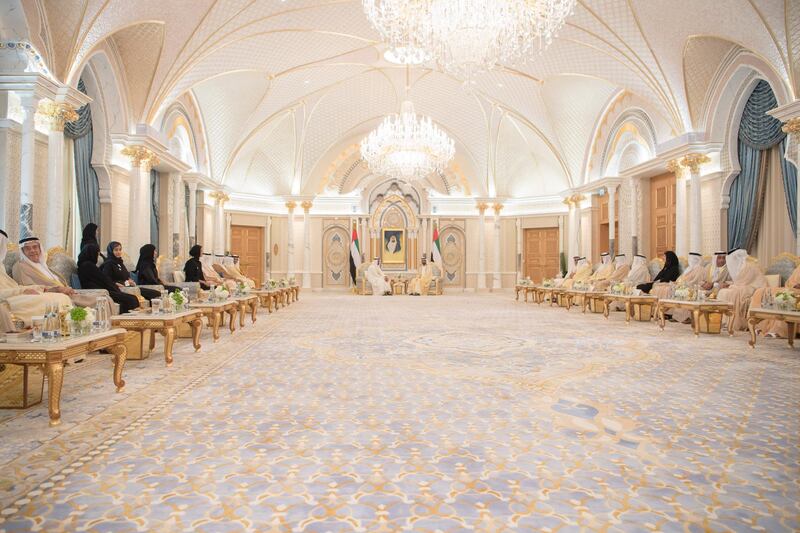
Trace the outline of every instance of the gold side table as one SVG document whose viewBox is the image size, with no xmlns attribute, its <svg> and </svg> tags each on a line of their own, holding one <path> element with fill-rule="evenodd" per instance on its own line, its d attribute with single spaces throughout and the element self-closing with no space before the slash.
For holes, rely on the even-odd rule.
<svg viewBox="0 0 800 533">
<path fill-rule="evenodd" d="M 729 303 L 716 300 L 696 301 L 685 301 L 666 299 L 660 299 L 657 306 L 656 314 L 660 329 L 664 331 L 666 319 L 665 315 L 668 310 L 673 309 L 682 309 L 690 311 L 693 331 L 697 338 L 701 331 L 701 319 L 705 319 L 705 323 L 711 323 L 710 316 L 716 314 L 728 317 L 729 326 L 728 329 L 729 336 L 733 336 L 734 332 L 730 322 L 733 316 L 733 306 Z M 712 333 L 709 329 L 708 333 Z"/>
<path fill-rule="evenodd" d="M 625 317 L 628 324 L 633 320 L 646 322 L 652 320 L 658 303 L 658 297 L 651 295 L 626 295 L 607 293 L 603 299 L 603 313 L 606 319 L 609 319 L 610 309 L 610 305 L 615 302 L 620 302 L 624 304 L 625 308 Z"/>
<path fill-rule="evenodd" d="M 779 320 L 785 322 L 787 326 L 787 334 L 788 344 L 792 349 L 794 346 L 794 342 L 797 331 L 797 324 L 800 323 L 800 312 L 773 308 L 755 308 L 751 307 L 748 312 L 748 327 L 751 338 L 749 342 L 750 347 L 755 348 L 757 336 L 755 326 L 762 320 Z"/>
<path fill-rule="evenodd" d="M 143 337 L 149 335 L 149 352 L 155 348 L 155 337 L 154 333 L 159 332 L 164 338 L 164 354 L 166 365 L 171 367 L 173 363 L 173 348 L 179 324 L 189 324 L 192 330 L 193 345 L 196 351 L 201 350 L 200 337 L 202 326 L 202 312 L 190 307 L 189 310 L 173 313 L 158 314 L 146 313 L 132 313 L 111 316 L 111 322 L 114 326 L 141 332 Z"/>
<path fill-rule="evenodd" d="M 54 426 L 59 424 L 61 420 L 60 406 L 64 363 L 73 358 L 104 349 L 110 352 L 114 357 L 113 381 L 118 393 L 124 390 L 125 382 L 122 375 L 126 357 L 125 338 L 127 333 L 124 329 L 114 328 L 108 331 L 77 337 L 70 337 L 55 343 L 43 343 L 17 342 L 0 344 L 0 363 L 6 364 L 44 366 L 48 384 L 48 405 L 50 425 Z"/>
</svg>

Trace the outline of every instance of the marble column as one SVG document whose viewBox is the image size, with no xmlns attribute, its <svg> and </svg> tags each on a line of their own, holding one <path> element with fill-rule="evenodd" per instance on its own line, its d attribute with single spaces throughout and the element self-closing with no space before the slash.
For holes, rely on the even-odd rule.
<svg viewBox="0 0 800 533">
<path fill-rule="evenodd" d="M 172 257 L 175 258 L 181 255 L 180 242 L 182 214 L 184 202 L 184 188 L 180 173 L 171 173 L 171 178 L 173 198 L 172 229 Z"/>
<path fill-rule="evenodd" d="M 502 288 L 502 281 L 501 276 L 502 272 L 501 257 L 501 224 L 500 213 L 504 205 L 496 202 L 493 207 L 495 213 L 494 218 L 494 267 L 492 288 L 498 290 Z"/>
<path fill-rule="evenodd" d="M 214 255 L 223 256 L 225 251 L 225 227 L 224 204 L 230 198 L 222 191 L 215 191 L 209 195 L 215 202 L 214 220 L 213 243 L 213 249 Z"/>
<path fill-rule="evenodd" d="M 616 253 L 616 197 L 617 185 L 612 185 L 607 187 L 609 197 L 608 204 L 609 230 L 609 253 L 613 259 Z"/>
<path fill-rule="evenodd" d="M 131 166 L 129 189 L 129 205 L 128 250 L 138 251 L 140 247 L 150 242 L 151 203 L 150 172 L 152 167 L 160 162 L 153 152 L 142 146 L 130 146 L 122 149 L 122 154 L 130 158 Z"/>
<path fill-rule="evenodd" d="M 230 249 L 230 244 L 232 240 L 232 213 L 225 213 L 225 223 L 224 234 L 223 249 L 225 253 L 232 253 Z"/>
<path fill-rule="evenodd" d="M 297 205 L 294 201 L 290 201 L 285 204 L 288 210 L 287 227 L 287 279 L 293 275 L 294 271 L 294 210 Z"/>
<path fill-rule="evenodd" d="M 680 162 L 682 167 L 689 169 L 691 177 L 690 212 L 689 221 L 690 234 L 689 247 L 689 252 L 703 253 L 702 247 L 702 215 L 701 182 L 700 169 L 701 165 L 710 162 L 710 158 L 704 154 L 696 153 L 692 153 L 686 155 Z"/>
<path fill-rule="evenodd" d="M 796 117 L 787 121 L 782 127 L 782 131 L 790 136 L 787 151 L 794 146 L 796 152 L 795 154 L 786 154 L 785 157 L 789 158 L 794 155 L 794 163 L 797 170 L 798 187 L 797 188 L 798 192 L 796 202 L 796 214 L 799 227 L 800 225 L 800 117 Z M 796 234 L 796 247 L 795 254 L 800 256 L 800 226 Z"/>
<path fill-rule="evenodd" d="M 189 191 L 188 222 L 189 246 L 193 246 L 197 244 L 196 229 L 197 198 L 197 181 L 193 179 L 187 181 Z M 213 250 L 213 244 L 212 246 L 212 252 Z"/>
<path fill-rule="evenodd" d="M 683 177 L 683 169 L 678 160 L 672 160 L 668 162 L 667 170 L 674 173 L 676 178 L 676 199 L 675 252 L 680 257 L 688 257 L 687 226 L 686 181 Z"/>
<path fill-rule="evenodd" d="M 78 116 L 73 107 L 67 104 L 48 102 L 39 105 L 38 113 L 47 119 L 48 125 L 48 163 L 47 186 L 48 190 L 47 203 L 47 227 L 45 243 L 48 249 L 56 246 L 61 247 L 66 246 L 64 219 L 64 200 L 65 188 L 64 165 L 64 136 L 63 131 L 66 122 L 77 120 Z M 106 228 L 107 235 L 111 228 Z"/>
<path fill-rule="evenodd" d="M 639 215 L 639 187 L 638 178 L 630 177 L 628 179 L 628 187 L 630 195 L 630 204 L 628 207 L 628 223 L 630 228 L 631 242 L 631 256 L 638 254 L 638 233 L 639 229 L 638 225 Z"/>
<path fill-rule="evenodd" d="M 21 141 L 20 176 L 20 218 L 19 235 L 20 239 L 34 236 L 34 215 L 33 215 L 35 195 L 35 115 L 39 98 L 31 94 L 21 96 L 21 103 L 25 116 L 22 124 Z"/>
<path fill-rule="evenodd" d="M 479 257 L 477 289 L 486 289 L 486 262 L 485 239 L 485 212 L 488 207 L 488 204 L 482 202 L 477 205 L 479 212 L 479 226 L 478 239 Z"/>
<path fill-rule="evenodd" d="M 304 213 L 303 220 L 304 242 L 302 284 L 303 289 L 311 289 L 311 233 L 309 212 L 313 205 L 312 201 L 303 201 L 301 205 Z"/>
<path fill-rule="evenodd" d="M 524 270 L 523 263 L 523 246 L 522 225 L 522 221 L 520 217 L 517 217 L 515 222 L 516 236 L 516 280 L 518 281 L 522 279 Z"/>
</svg>

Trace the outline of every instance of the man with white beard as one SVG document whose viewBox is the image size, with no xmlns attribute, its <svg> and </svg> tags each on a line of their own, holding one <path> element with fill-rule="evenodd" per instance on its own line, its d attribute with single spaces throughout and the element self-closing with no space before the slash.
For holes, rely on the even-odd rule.
<svg viewBox="0 0 800 533">
<path fill-rule="evenodd" d="M 375 257 L 372 263 L 368 268 L 365 274 L 366 279 L 370 283 L 373 292 L 373 296 L 391 295 L 391 285 L 390 287 L 388 276 L 385 275 L 380 267 L 379 259 Z"/>
</svg>

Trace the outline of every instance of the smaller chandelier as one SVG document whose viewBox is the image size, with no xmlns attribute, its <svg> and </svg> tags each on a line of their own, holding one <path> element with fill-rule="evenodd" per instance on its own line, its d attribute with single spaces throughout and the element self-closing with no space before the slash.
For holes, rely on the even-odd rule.
<svg viewBox="0 0 800 533">
<path fill-rule="evenodd" d="M 424 179 L 434 172 L 442 172 L 453 158 L 455 153 L 454 142 L 448 135 L 435 125 L 430 118 L 416 115 L 412 101 L 405 100 L 402 104 L 400 113 L 387 116 L 380 125 L 361 142 L 361 155 L 374 173 L 403 181 L 410 182 Z"/>
</svg>

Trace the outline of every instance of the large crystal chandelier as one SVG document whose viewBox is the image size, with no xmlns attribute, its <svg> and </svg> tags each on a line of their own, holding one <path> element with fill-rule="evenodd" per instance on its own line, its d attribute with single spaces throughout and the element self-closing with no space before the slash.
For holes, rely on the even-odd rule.
<svg viewBox="0 0 800 533">
<path fill-rule="evenodd" d="M 520 62 L 528 57 L 536 50 L 543 50 L 549 45 L 574 8 L 576 0 L 362 0 L 367 17 L 393 50 L 398 49 L 422 50 L 435 59 L 440 68 L 466 81 L 474 79 L 474 74 L 492 69 L 497 65 Z"/>
<path fill-rule="evenodd" d="M 400 113 L 387 116 L 380 125 L 361 142 L 361 155 L 374 173 L 407 182 L 422 180 L 435 172 L 442 172 L 455 155 L 454 141 L 427 117 L 417 115 L 411 100 L 404 100 Z"/>
</svg>

